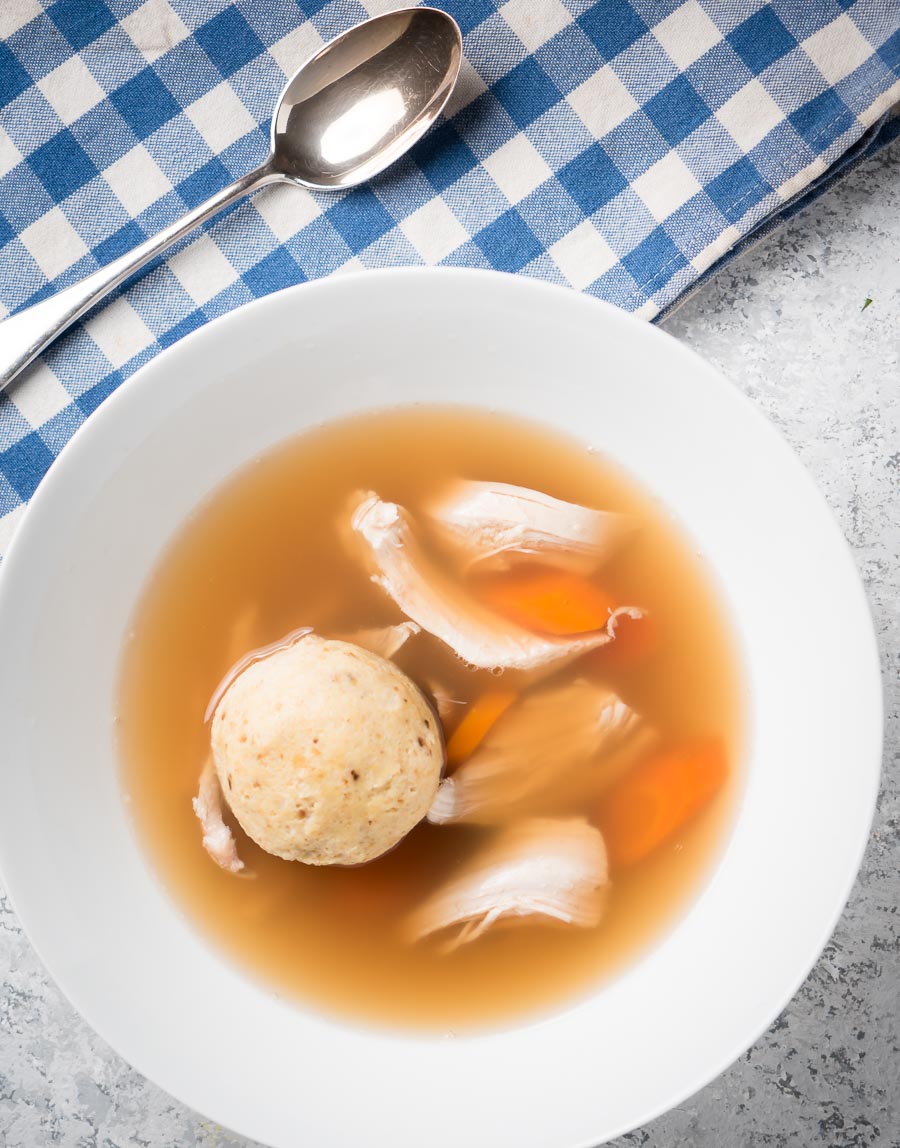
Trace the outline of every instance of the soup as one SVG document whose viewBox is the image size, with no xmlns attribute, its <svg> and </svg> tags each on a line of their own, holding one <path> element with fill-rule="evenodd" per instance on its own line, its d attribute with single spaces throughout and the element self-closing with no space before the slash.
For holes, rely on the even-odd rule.
<svg viewBox="0 0 900 1148">
<path fill-rule="evenodd" d="M 138 605 L 123 656 L 118 714 L 124 786 L 140 838 L 172 896 L 208 938 L 264 985 L 311 1008 L 364 1022 L 452 1032 L 533 1017 L 595 989 L 653 943 L 688 905 L 713 865 L 728 825 L 738 782 L 741 686 L 732 640 L 708 571 L 665 509 L 602 457 L 555 433 L 506 415 L 465 409 L 419 406 L 365 415 L 320 427 L 282 445 L 241 470 L 199 507 L 165 552 Z M 560 572 L 534 554 L 510 570 L 475 565 L 457 575 L 464 588 L 495 610 L 582 609 L 578 595 L 532 594 L 535 585 L 600 587 L 612 603 L 639 607 L 645 617 L 625 620 L 611 643 L 551 667 L 502 670 L 469 666 L 425 628 L 402 644 L 392 661 L 440 707 L 457 780 L 479 745 L 536 692 L 567 688 L 612 692 L 639 720 L 642 734 L 602 786 L 566 787 L 551 768 L 547 788 L 530 797 L 529 815 L 600 829 L 610 847 L 600 923 L 578 928 L 538 917 L 462 939 L 457 931 L 411 938 L 408 924 L 447 882 L 464 873 L 496 830 L 493 817 L 421 822 L 386 854 L 361 866 L 310 865 L 275 857 L 255 844 L 225 811 L 245 870 L 237 876 L 216 866 L 204 850 L 191 802 L 211 747 L 206 708 L 227 670 L 243 654 L 305 626 L 328 638 L 396 624 L 405 617 L 347 539 L 348 503 L 362 489 L 403 507 L 417 526 L 445 489 L 463 479 L 508 484 L 623 515 L 632 529 L 596 573 Z M 643 776 L 645 798 L 711 745 L 727 773 L 693 809 L 691 792 L 676 801 L 682 814 L 655 830 L 641 813 L 637 847 L 627 831 L 629 789 Z M 423 545 L 434 568 L 447 566 L 447 551 L 423 533 Z"/>
</svg>

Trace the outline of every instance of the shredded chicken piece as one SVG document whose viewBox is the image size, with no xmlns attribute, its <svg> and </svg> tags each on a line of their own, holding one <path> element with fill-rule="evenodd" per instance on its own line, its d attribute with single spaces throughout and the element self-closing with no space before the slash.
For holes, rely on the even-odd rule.
<svg viewBox="0 0 900 1148">
<path fill-rule="evenodd" d="M 647 728 L 642 718 L 607 687 L 594 681 L 579 680 L 529 691 L 506 711 L 472 755 L 442 782 L 427 817 L 434 824 L 462 821 L 493 824 L 530 812 L 532 801 L 543 800 L 552 787 L 555 802 L 575 802 L 583 792 L 599 786 L 611 766 L 624 754 L 643 745 Z"/>
<path fill-rule="evenodd" d="M 391 659 L 405 644 L 410 638 L 421 632 L 421 628 L 413 622 L 408 621 L 383 627 L 361 629 L 351 634 L 339 636 L 338 640 L 346 641 L 361 647 L 386 659 Z"/>
<path fill-rule="evenodd" d="M 406 935 L 412 943 L 440 931 L 459 926 L 459 930 L 447 943 L 446 952 L 476 939 L 497 922 L 516 923 L 558 922 L 581 927 L 597 926 L 602 916 L 608 880 L 606 849 L 600 832 L 581 818 L 559 820 L 536 818 L 520 821 L 495 833 L 466 866 L 413 912 L 406 921 Z"/>
<path fill-rule="evenodd" d="M 536 635 L 501 617 L 471 597 L 422 553 L 416 542 L 407 513 L 398 504 L 383 502 L 376 494 L 362 495 L 352 516 L 352 527 L 367 545 L 377 571 L 372 578 L 414 622 L 449 646 L 466 663 L 481 668 L 505 668 L 524 670 L 560 665 L 614 640 L 617 619 L 624 614 L 632 618 L 643 617 L 642 610 L 624 606 L 612 612 L 605 628 L 572 637 Z"/>
<path fill-rule="evenodd" d="M 444 536 L 468 556 L 468 564 L 488 569 L 506 569 L 518 560 L 538 557 L 542 563 L 578 573 L 591 573 L 612 556 L 635 527 L 634 521 L 624 514 L 596 510 L 559 500 L 537 491 L 502 483 L 457 480 L 428 510 L 428 514 Z"/>
<path fill-rule="evenodd" d="M 213 761 L 209 757 L 200 775 L 198 794 L 192 800 L 193 809 L 203 829 L 202 844 L 213 861 L 223 869 L 234 874 L 244 869 L 244 863 L 239 857 L 233 834 L 222 818 L 224 797 Z"/>
</svg>

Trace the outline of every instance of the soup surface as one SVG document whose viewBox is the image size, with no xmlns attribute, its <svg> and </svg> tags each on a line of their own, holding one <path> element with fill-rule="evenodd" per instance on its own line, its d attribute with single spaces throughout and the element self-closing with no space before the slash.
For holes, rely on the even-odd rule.
<svg viewBox="0 0 900 1148">
<path fill-rule="evenodd" d="M 688 904 L 714 863 L 735 802 L 740 736 L 740 682 L 732 640 L 708 573 L 664 508 L 604 460 L 571 440 L 506 415 L 420 405 L 330 424 L 288 442 L 239 472 L 197 509 L 162 557 L 138 606 L 123 658 L 119 712 L 124 781 L 139 834 L 174 898 L 205 934 L 261 982 L 317 1010 L 379 1024 L 453 1031 L 530 1018 L 593 989 L 650 945 Z M 191 803 L 209 746 L 206 706 L 223 674 L 241 654 L 305 625 L 326 636 L 400 621 L 403 616 L 347 548 L 338 526 L 352 492 L 365 488 L 407 507 L 413 515 L 441 486 L 458 477 L 523 485 L 586 506 L 627 512 L 640 529 L 597 576 L 618 602 L 648 610 L 652 640 L 633 657 L 606 656 L 601 649 L 577 664 L 578 674 L 603 680 L 655 727 L 664 747 L 712 737 L 724 744 L 730 775 L 711 803 L 645 860 L 613 870 L 605 915 L 597 928 L 532 925 L 494 929 L 449 954 L 433 943 L 408 943 L 399 923 L 466 860 L 484 836 L 484 828 L 421 823 L 394 851 L 360 868 L 313 867 L 269 856 L 234 826 L 239 850 L 252 876 L 233 876 L 216 867 L 204 851 Z M 439 641 L 424 633 L 407 643 L 394 660 L 418 683 L 437 681 L 452 698 L 469 703 L 490 688 L 515 687 L 516 677 L 468 669 Z M 595 801 L 576 811 L 594 820 Z"/>
</svg>

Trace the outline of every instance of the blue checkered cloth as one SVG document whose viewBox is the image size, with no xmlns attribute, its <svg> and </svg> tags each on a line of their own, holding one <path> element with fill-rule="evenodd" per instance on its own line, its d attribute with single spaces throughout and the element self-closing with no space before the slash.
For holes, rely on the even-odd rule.
<svg viewBox="0 0 900 1148">
<path fill-rule="evenodd" d="M 283 286 L 350 269 L 426 263 L 494 268 L 570 285 L 654 320 L 742 245 L 816 194 L 834 173 L 899 132 L 890 108 L 900 99 L 900 0 L 447 0 L 463 31 L 466 63 L 446 119 L 384 178 L 346 195 L 320 196 L 289 187 L 265 189 L 213 222 L 62 339 L 0 401 L 0 555 L 43 474 L 73 432 L 114 388 L 162 349 L 218 314 Z M 114 258 L 265 159 L 272 105 L 288 74 L 325 41 L 366 17 L 399 5 L 378 0 L 0 0 L 0 315 L 26 307 Z"/>
</svg>

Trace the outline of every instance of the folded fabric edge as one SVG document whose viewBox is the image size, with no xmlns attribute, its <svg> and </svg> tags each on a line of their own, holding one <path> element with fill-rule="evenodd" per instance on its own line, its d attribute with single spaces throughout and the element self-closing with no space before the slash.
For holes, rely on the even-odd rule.
<svg viewBox="0 0 900 1148">
<path fill-rule="evenodd" d="M 650 320 L 654 323 L 663 323 L 729 263 L 760 243 L 787 221 L 802 211 L 837 182 L 900 136 L 900 82 L 884 94 L 891 97 L 892 102 L 886 111 L 882 110 L 883 100 L 872 107 L 880 115 L 858 140 L 823 172 L 801 188 L 778 208 L 763 219 L 731 246 L 726 246 L 720 255 L 713 255 L 713 261 L 688 288 Z"/>
</svg>

